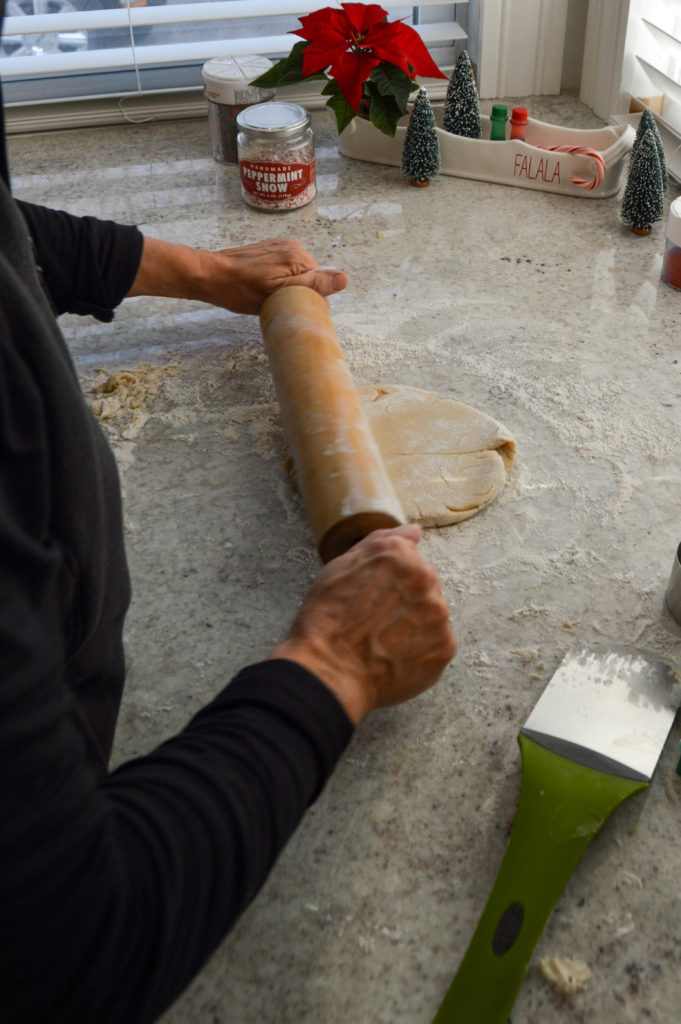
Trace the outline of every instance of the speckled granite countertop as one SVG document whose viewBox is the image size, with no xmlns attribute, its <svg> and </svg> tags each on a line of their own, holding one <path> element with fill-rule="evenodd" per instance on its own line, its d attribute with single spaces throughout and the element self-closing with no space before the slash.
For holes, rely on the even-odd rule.
<svg viewBox="0 0 681 1024">
<path fill-rule="evenodd" d="M 429 1024 L 464 952 L 503 855 L 520 783 L 517 732 L 572 641 L 630 643 L 681 657 L 681 638 L 663 608 L 663 595 L 681 533 L 681 294 L 659 283 L 665 224 L 640 239 L 618 221 L 618 198 L 589 201 L 447 177 L 413 190 L 393 168 L 342 159 L 328 118 L 314 115 L 319 181 L 318 201 L 286 215 L 264 215 L 242 204 L 236 170 L 211 161 L 207 122 L 145 124 L 11 139 L 10 151 L 17 196 L 138 224 L 145 232 L 176 241 L 216 248 L 281 234 L 296 237 L 323 263 L 347 269 L 352 283 L 330 308 L 356 382 L 411 384 L 455 397 L 502 420 L 518 439 L 518 459 L 505 492 L 488 510 L 454 527 L 428 533 L 422 545 L 441 573 L 460 641 L 460 652 L 437 687 L 414 703 L 372 716 L 359 730 L 338 771 L 288 847 L 255 903 L 165 1021 L 170 1024 Z M 175 368 L 154 378 L 138 406 L 106 421 L 122 470 L 134 597 L 128 624 L 129 680 L 117 742 L 117 760 L 142 752 L 175 730 L 241 666 L 264 655 L 283 634 L 318 565 L 304 513 L 284 474 L 276 403 L 256 320 L 177 301 L 136 299 L 125 304 L 112 325 L 62 318 L 84 382 L 144 362 Z M 513 1024 L 672 1024 L 681 1005 L 681 780 L 675 773 L 679 727 L 675 725 L 648 793 L 633 799 L 606 824 L 580 863 L 543 934 L 513 1010 Z M 540 957 L 578 957 L 592 972 L 585 990 L 566 1001 L 555 994 L 538 969 Z M 527 100 L 531 113 L 546 121 L 590 128 L 601 124 L 571 96 Z"/>
</svg>

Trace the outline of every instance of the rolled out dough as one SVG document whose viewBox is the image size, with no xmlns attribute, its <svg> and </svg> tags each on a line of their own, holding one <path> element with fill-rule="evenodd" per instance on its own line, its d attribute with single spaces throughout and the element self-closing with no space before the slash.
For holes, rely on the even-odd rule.
<svg viewBox="0 0 681 1024">
<path fill-rule="evenodd" d="M 446 526 L 470 517 L 491 502 L 504 486 L 508 470 L 515 459 L 516 445 L 511 433 L 493 418 L 457 401 L 420 389 L 398 385 L 357 387 L 357 391 L 387 471 L 408 520 L 427 527 Z M 297 484 L 293 460 L 287 451 L 284 464 Z"/>
<path fill-rule="evenodd" d="M 471 516 L 491 502 L 504 486 L 508 470 L 515 459 L 516 445 L 511 433 L 493 418 L 464 404 L 422 389 L 396 385 L 361 387 L 357 389 L 388 473 L 408 519 L 428 527 L 450 525 Z"/>
</svg>

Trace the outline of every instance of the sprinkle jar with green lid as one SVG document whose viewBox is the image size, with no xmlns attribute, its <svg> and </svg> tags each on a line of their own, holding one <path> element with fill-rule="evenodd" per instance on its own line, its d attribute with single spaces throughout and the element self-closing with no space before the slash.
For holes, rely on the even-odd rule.
<svg viewBox="0 0 681 1024">
<path fill-rule="evenodd" d="M 297 104 L 284 102 L 271 102 L 248 107 L 237 116 L 239 165 L 242 197 L 249 205 L 268 211 L 283 211 L 298 208 L 310 202 L 316 196 L 314 144 L 309 111 Z"/>
<path fill-rule="evenodd" d="M 506 124 L 508 120 L 508 110 L 506 105 L 502 104 L 494 104 L 490 116 L 490 140 L 502 141 L 506 139 Z"/>
</svg>

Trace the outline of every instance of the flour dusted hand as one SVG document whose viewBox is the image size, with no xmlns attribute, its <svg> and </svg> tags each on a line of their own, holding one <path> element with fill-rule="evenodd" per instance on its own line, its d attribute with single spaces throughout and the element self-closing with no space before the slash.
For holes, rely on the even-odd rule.
<svg viewBox="0 0 681 1024">
<path fill-rule="evenodd" d="M 417 524 L 386 530 L 377 530 L 323 569 L 302 605 L 286 640 L 276 648 L 270 657 L 294 660 L 317 675 L 335 694 L 355 725 L 374 708 L 396 704 L 416 696 L 435 683 L 457 650 L 449 614 L 436 573 L 417 551 L 422 529 Z"/>
<path fill-rule="evenodd" d="M 311 288 L 325 297 L 345 288 L 349 280 L 343 271 L 321 268 L 301 244 L 294 240 L 274 238 L 240 247 L 211 251 L 192 248 L 145 237 L 141 262 L 128 296 L 151 295 L 200 300 L 236 313 L 257 314 L 264 300 L 280 286 L 301 285 Z"/>
</svg>

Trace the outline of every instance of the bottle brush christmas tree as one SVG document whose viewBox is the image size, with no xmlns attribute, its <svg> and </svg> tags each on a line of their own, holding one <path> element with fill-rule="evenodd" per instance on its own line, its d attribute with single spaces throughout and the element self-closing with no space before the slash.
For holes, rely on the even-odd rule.
<svg viewBox="0 0 681 1024">
<path fill-rule="evenodd" d="M 470 59 L 467 52 L 463 51 L 458 58 L 447 89 L 443 111 L 443 129 L 450 133 L 476 139 L 481 138 L 481 127 L 478 95 Z"/>
<path fill-rule="evenodd" d="M 406 132 L 402 154 L 402 173 L 414 185 L 423 187 L 428 185 L 430 178 L 438 173 L 440 164 L 439 142 L 433 112 L 425 90 L 421 88 L 416 96 Z"/>
<path fill-rule="evenodd" d="M 656 147 L 660 164 L 663 188 L 667 190 L 668 184 L 668 180 L 666 162 L 664 149 L 656 121 L 650 109 L 646 107 L 642 112 L 632 149 L 632 153 L 637 147 L 646 131 L 649 130 L 652 132 Z"/>
<path fill-rule="evenodd" d="M 621 207 L 621 217 L 624 222 L 631 224 L 634 233 L 642 235 L 650 233 L 653 223 L 662 218 L 664 208 L 662 174 L 655 139 L 652 131 L 646 130 L 632 153 L 628 176 Z"/>
</svg>

